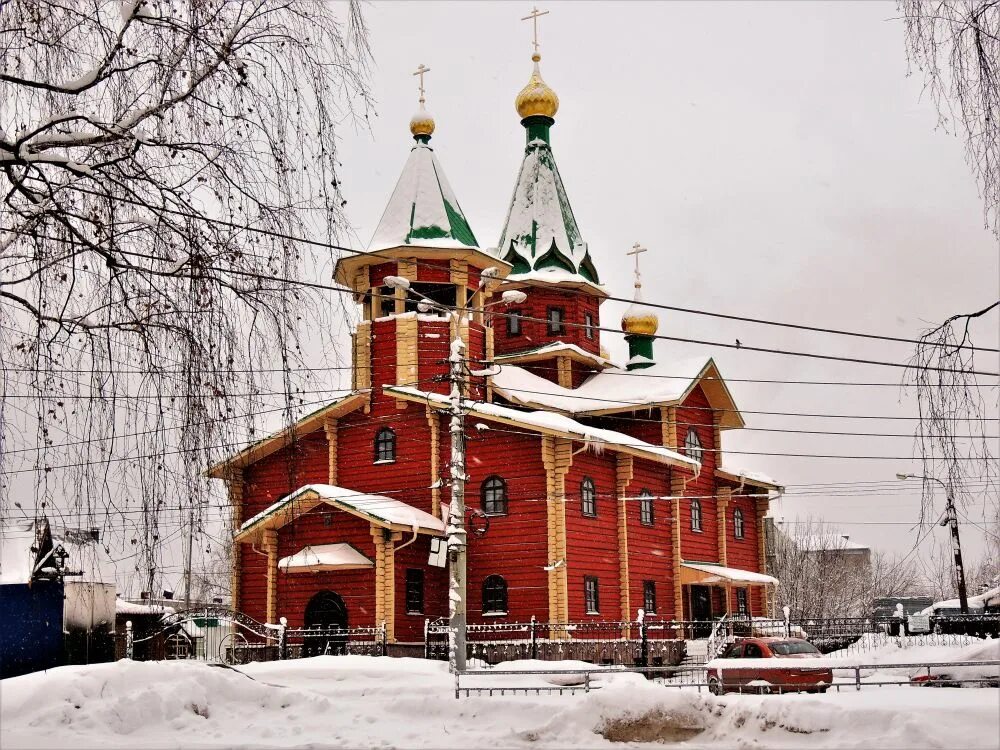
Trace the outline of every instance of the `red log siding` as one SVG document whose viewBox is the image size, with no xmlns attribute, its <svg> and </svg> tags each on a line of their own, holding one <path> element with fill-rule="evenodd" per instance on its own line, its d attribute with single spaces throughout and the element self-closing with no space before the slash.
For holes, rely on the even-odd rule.
<svg viewBox="0 0 1000 750">
<path fill-rule="evenodd" d="M 754 498 L 734 494 L 731 499 L 727 513 L 727 559 L 729 566 L 746 570 L 760 572 L 758 548 L 760 536 L 765 532 L 757 527 L 756 502 Z M 750 595 L 749 599 L 751 610 L 754 615 L 764 615 L 763 587 L 756 586 L 750 588 Z M 735 539 L 733 524 L 733 512 L 737 507 L 743 511 L 745 532 L 744 540 Z M 733 611 L 736 611 L 735 591 L 732 603 Z M 755 494 L 755 490 L 744 490 Z"/>
<path fill-rule="evenodd" d="M 542 569 L 548 563 L 547 536 L 546 476 L 541 454 L 540 437 L 527 435 L 508 435 L 470 429 L 467 450 L 466 504 L 469 509 L 481 509 L 481 483 L 492 474 L 500 475 L 508 485 L 508 515 L 492 516 L 488 532 L 482 538 L 469 534 L 468 575 L 468 616 L 470 622 L 525 622 L 533 615 L 541 621 L 548 621 L 547 573 Z M 508 616 L 482 616 L 482 593 L 484 579 L 491 574 L 503 575 L 508 585 Z M 449 436 L 445 425 L 441 431 L 442 461 L 446 463 L 449 453 Z M 443 492 L 443 501 L 448 503 L 447 488 Z"/>
<path fill-rule="evenodd" d="M 603 428 L 620 432 L 657 446 L 662 445 L 663 441 L 660 408 L 650 408 L 619 416 L 615 415 L 599 417 L 587 421 Z"/>
<path fill-rule="evenodd" d="M 349 627 L 375 625 L 375 603 L 374 568 L 361 570 L 327 571 L 315 573 L 290 573 L 278 571 L 277 617 L 286 616 L 291 627 L 302 627 L 307 602 L 317 593 L 323 590 L 333 591 L 342 597 L 347 608 Z M 374 562 L 375 548 L 368 521 L 328 506 L 321 506 L 301 516 L 278 532 L 278 559 L 298 553 L 305 546 L 344 542 L 350 544 Z"/>
<path fill-rule="evenodd" d="M 640 459 L 634 459 L 632 480 L 627 488 L 627 521 L 629 573 L 630 618 L 634 619 L 638 610 L 644 606 L 644 581 L 655 582 L 657 604 L 656 619 L 662 620 L 675 618 L 673 576 L 672 501 L 668 499 L 653 500 L 654 522 L 652 526 L 643 525 L 640 520 L 640 502 L 637 498 L 644 489 L 658 497 L 670 495 L 669 471 L 666 467 Z M 650 631 L 659 634 L 663 631 Z"/>
<path fill-rule="evenodd" d="M 691 530 L 691 499 L 681 499 L 681 550 L 683 559 L 694 561 L 719 562 L 719 558 L 716 501 L 714 497 L 716 490 L 714 475 L 717 464 L 717 456 L 715 452 L 713 420 L 708 401 L 699 385 L 692 392 L 678 409 L 678 440 L 682 447 L 689 426 L 697 431 L 704 452 L 701 470 L 697 477 L 688 480 L 684 496 L 699 498 L 702 511 L 702 532 L 696 532 Z M 691 472 L 679 468 L 683 476 L 693 477 Z"/>
<path fill-rule="evenodd" d="M 621 614 L 619 563 L 617 536 L 616 455 L 610 452 L 599 455 L 587 452 L 574 455 L 572 466 L 566 476 L 566 522 L 569 619 L 618 619 Z M 585 614 L 584 579 L 587 575 L 599 578 L 599 595 L 600 617 Z M 583 477 L 590 477 L 595 482 L 597 518 L 582 515 L 580 489 Z"/>
<path fill-rule="evenodd" d="M 579 292 L 562 292 L 543 286 L 532 287 L 527 290 L 528 296 L 525 302 L 512 308 L 528 319 L 522 321 L 522 335 L 508 336 L 505 318 L 499 317 L 495 319 L 495 330 L 496 350 L 498 354 L 512 353 L 535 348 L 558 341 L 576 344 L 585 350 L 596 354 L 600 353 L 600 330 L 595 330 L 593 339 L 587 339 L 583 325 L 585 311 L 593 315 L 595 328 L 600 325 L 598 298 Z M 564 312 L 564 333 L 554 336 L 549 334 L 547 328 L 547 314 L 550 307 L 561 308 Z"/>
<path fill-rule="evenodd" d="M 449 393 L 449 386 L 447 379 L 449 368 L 448 360 L 450 348 L 450 325 L 448 320 L 418 320 L 418 364 L 419 382 L 407 385 L 425 390 L 441 393 Z M 380 342 L 380 348 L 386 346 L 389 342 Z M 383 382 L 376 382 L 376 386 L 381 386 Z"/>
<path fill-rule="evenodd" d="M 427 565 L 430 551 L 430 537 L 421 535 L 417 541 L 396 552 L 395 557 L 395 637 L 398 642 L 423 642 L 424 621 L 448 615 L 448 578 L 446 569 Z M 424 612 L 420 614 L 409 614 L 406 609 L 406 572 L 408 568 L 424 570 Z M 412 536 L 404 534 L 404 539 L 397 546 L 407 543 Z"/>
<path fill-rule="evenodd" d="M 445 260 L 423 259 L 417 261 L 417 279 L 422 282 L 445 283 L 450 283 L 451 277 L 450 260 Z"/>
<path fill-rule="evenodd" d="M 384 278 L 389 275 L 397 275 L 397 264 L 394 262 L 386 262 L 388 263 L 376 264 L 369 266 L 369 276 L 371 287 L 377 287 L 382 286 Z"/>
</svg>

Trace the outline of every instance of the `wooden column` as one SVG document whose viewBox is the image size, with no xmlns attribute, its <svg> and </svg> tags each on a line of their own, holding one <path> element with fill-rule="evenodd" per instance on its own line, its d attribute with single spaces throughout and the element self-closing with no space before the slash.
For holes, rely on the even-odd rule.
<svg viewBox="0 0 1000 750">
<path fill-rule="evenodd" d="M 719 562 L 724 566 L 728 566 L 726 525 L 728 509 L 731 497 L 731 488 L 717 488 L 717 513 Z"/>
<path fill-rule="evenodd" d="M 759 572 L 767 573 L 767 543 L 765 529 L 765 520 L 769 507 L 769 501 L 766 499 L 756 500 L 755 513 L 756 528 L 758 543 L 758 568 Z M 762 607 L 765 615 L 769 612 L 773 612 L 774 607 L 769 605 L 768 588 L 765 584 L 762 588 Z M 752 600 L 748 605 L 752 611 Z M 774 597 L 773 589 L 770 596 Z"/>
<path fill-rule="evenodd" d="M 677 407 L 673 406 L 667 406 L 660 409 L 661 423 L 662 442 L 664 446 L 672 450 L 677 450 L 678 445 L 677 424 Z"/>
<path fill-rule="evenodd" d="M 371 352 L 371 332 L 372 324 L 368 321 L 363 321 L 358 324 L 357 329 L 353 337 L 353 349 L 354 357 L 352 378 L 354 390 L 363 390 L 371 388 L 372 376 L 371 369 L 372 365 Z"/>
<path fill-rule="evenodd" d="M 243 507 L 245 488 L 244 472 L 240 469 L 232 469 L 227 479 L 229 501 L 231 513 L 231 526 L 228 532 L 231 539 L 243 521 Z M 234 543 L 232 548 L 231 587 L 231 606 L 233 610 L 239 610 L 240 601 L 242 545 Z"/>
<path fill-rule="evenodd" d="M 617 517 L 617 523 L 619 562 L 621 614 L 623 621 L 630 621 L 632 616 L 630 601 L 630 587 L 628 533 L 627 529 L 628 511 L 627 488 L 632 479 L 634 471 L 634 464 L 632 455 L 618 453 L 616 467 L 616 483 L 618 510 Z"/>
<path fill-rule="evenodd" d="M 328 443 L 328 484 L 336 486 L 338 481 L 338 420 L 335 418 L 327 417 L 324 422 L 324 429 Z"/>
<path fill-rule="evenodd" d="M 568 623 L 568 570 L 566 524 L 565 476 L 572 463 L 572 445 L 569 440 L 545 436 L 541 440 L 543 464 L 546 468 L 547 546 L 550 567 L 560 563 L 548 572 L 549 620 L 554 623 Z M 566 637 L 564 630 L 550 632 L 550 637 Z"/>
<path fill-rule="evenodd" d="M 394 563 L 394 541 L 401 537 L 400 533 L 390 534 L 380 527 L 372 524 L 369 529 L 374 542 L 375 552 L 375 624 L 385 623 L 388 642 L 394 642 L 395 598 Z"/>
<path fill-rule="evenodd" d="M 563 356 L 556 357 L 558 383 L 561 387 L 570 389 L 573 387 L 572 376 L 572 363 L 569 357 Z"/>
<path fill-rule="evenodd" d="M 430 481 L 432 505 L 431 512 L 435 517 L 441 517 L 441 483 L 442 479 L 440 468 L 440 420 L 437 412 L 428 405 L 424 408 L 429 429 L 430 471 Z"/>
<path fill-rule="evenodd" d="M 262 549 L 267 556 L 266 591 L 266 622 L 275 624 L 277 615 L 278 555 L 277 531 L 273 529 L 264 529 L 261 535 L 262 543 Z"/>
<path fill-rule="evenodd" d="M 671 470 L 671 493 L 673 497 L 673 538 L 672 542 L 675 619 L 680 620 L 684 618 L 683 589 L 681 582 L 681 567 L 683 558 L 681 541 L 682 535 L 681 512 L 681 498 L 685 492 L 684 481 L 680 471 L 675 468 Z"/>
</svg>

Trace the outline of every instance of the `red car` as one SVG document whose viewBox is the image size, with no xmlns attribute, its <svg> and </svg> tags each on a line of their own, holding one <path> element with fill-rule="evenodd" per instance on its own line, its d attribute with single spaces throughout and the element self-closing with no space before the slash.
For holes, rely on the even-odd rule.
<svg viewBox="0 0 1000 750">
<path fill-rule="evenodd" d="M 820 667 L 796 667 L 794 661 L 805 658 L 817 658 L 822 656 L 818 649 L 806 640 L 796 638 L 756 637 L 739 639 L 725 648 L 720 655 L 708 664 L 708 687 L 713 694 L 720 695 L 726 692 L 754 692 L 761 693 L 811 691 L 825 692 L 833 681 L 832 669 Z M 778 659 L 789 662 L 787 666 L 759 668 L 740 663 L 728 668 L 723 661 L 727 659 Z"/>
</svg>

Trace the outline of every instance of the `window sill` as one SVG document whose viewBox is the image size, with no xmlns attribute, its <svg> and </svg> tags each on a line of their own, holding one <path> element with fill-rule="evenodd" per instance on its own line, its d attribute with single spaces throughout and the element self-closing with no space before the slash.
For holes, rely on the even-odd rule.
<svg viewBox="0 0 1000 750">
<path fill-rule="evenodd" d="M 491 518 L 498 517 L 504 517 L 510 514 L 507 512 L 496 512 L 482 511 L 483 515 Z"/>
<path fill-rule="evenodd" d="M 640 521 L 640 525 L 644 527 L 651 528 L 655 526 L 655 522 L 646 522 Z"/>
<path fill-rule="evenodd" d="M 483 612 L 481 613 L 483 617 L 503 617 L 508 616 L 508 612 L 504 611 L 505 612 Z"/>
<path fill-rule="evenodd" d="M 599 517 L 596 513 L 590 514 L 592 513 L 581 513 L 582 518 L 595 519 Z"/>
<path fill-rule="evenodd" d="M 407 610 L 405 615 L 412 616 L 423 616 L 425 612 L 421 611 L 411 611 Z"/>
<path fill-rule="evenodd" d="M 600 616 L 600 612 L 598 611 L 590 611 L 588 610 L 585 614 L 589 616 Z"/>
<path fill-rule="evenodd" d="M 695 529 L 693 528 L 690 530 L 694 533 L 704 533 L 703 530 L 704 529 Z"/>
<path fill-rule="evenodd" d="M 396 459 L 384 459 L 380 460 L 373 461 L 373 465 L 378 465 L 391 464 L 396 462 Z"/>
</svg>

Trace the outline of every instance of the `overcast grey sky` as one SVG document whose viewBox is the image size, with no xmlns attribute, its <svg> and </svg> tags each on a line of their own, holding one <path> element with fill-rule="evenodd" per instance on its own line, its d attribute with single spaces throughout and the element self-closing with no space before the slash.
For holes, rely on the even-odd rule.
<svg viewBox="0 0 1000 750">
<path fill-rule="evenodd" d="M 959 140 L 937 127 L 936 109 L 922 93 L 920 75 L 908 76 L 901 23 L 894 3 L 560 3 L 541 5 L 552 13 L 540 20 L 542 75 L 561 97 L 551 141 L 579 224 L 610 293 L 626 297 L 632 285 L 624 253 L 634 241 L 645 243 L 645 294 L 649 301 L 713 311 L 909 337 L 953 313 L 981 308 L 998 295 L 998 251 L 982 220 L 982 207 Z M 525 141 L 512 101 L 530 74 L 529 3 L 375 3 L 369 10 L 375 61 L 373 88 L 379 107 L 370 132 L 342 132 L 343 174 L 358 248 L 368 242 L 409 150 L 408 120 L 416 107 L 416 82 L 410 72 L 426 63 L 428 107 L 438 122 L 433 144 L 481 245 L 497 243 Z M 788 499 L 774 507 L 778 516 L 827 518 L 859 542 L 899 553 L 912 548 L 918 497 L 916 484 L 912 493 Z M 915 416 L 913 394 L 894 388 L 732 383 L 735 400 L 743 410 Z M 903 362 L 912 352 L 905 346 L 740 324 L 664 311 L 659 329 L 662 334 Z M 895 472 L 919 470 L 916 460 L 842 460 L 730 454 L 726 464 L 764 471 L 786 485 L 894 479 Z M 899 371 L 719 349 L 712 352 L 726 378 L 900 382 Z M 913 439 L 806 435 L 746 431 L 723 438 L 727 450 L 907 457 L 913 455 Z M 913 433 L 913 422 L 816 419 L 747 414 L 748 426 L 761 428 Z M 660 362 L 702 352 L 704 348 L 659 341 L 655 351 Z M 979 323 L 978 342 L 997 346 L 997 315 Z M 982 548 L 983 530 L 965 522 L 962 539 L 973 555 Z M 623 305 L 609 302 L 602 307 L 602 324 L 617 328 Z M 982 498 L 964 512 L 980 525 L 986 517 Z M 625 344 L 606 335 L 606 346 L 620 358 Z M 997 367 L 996 358 L 982 357 L 983 370 Z M 929 537 L 945 544 L 945 528 Z"/>
</svg>

